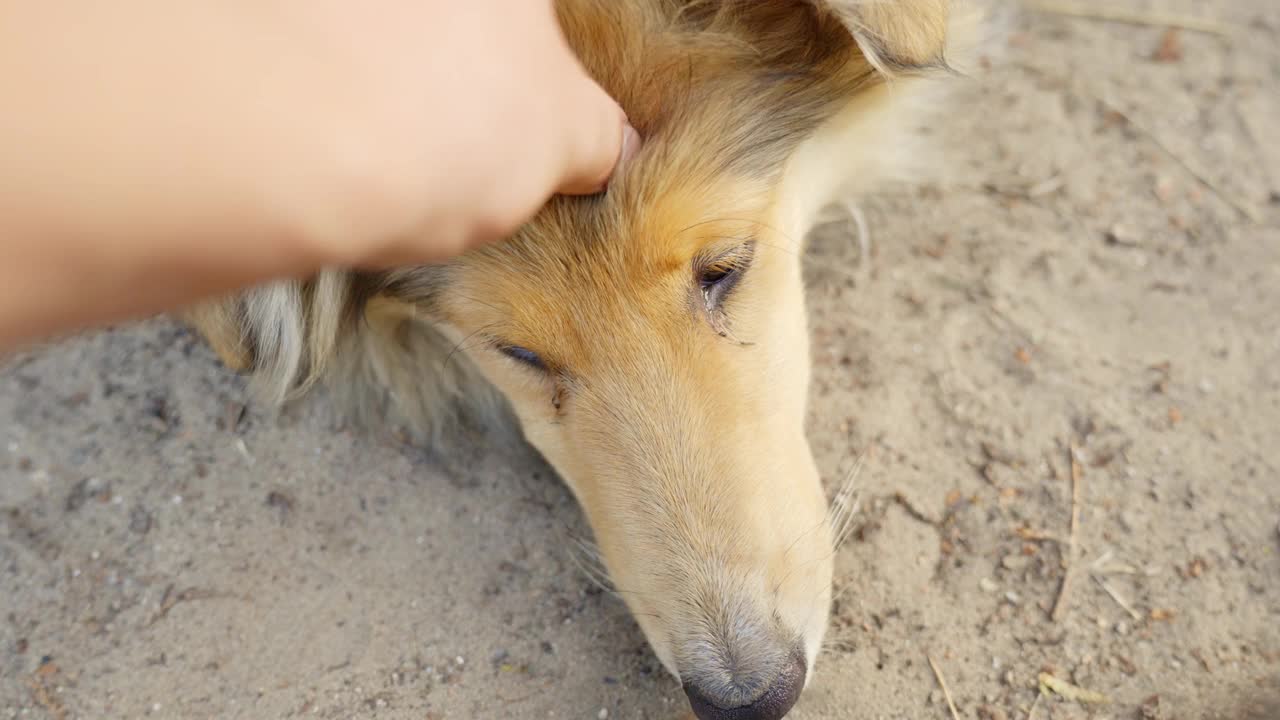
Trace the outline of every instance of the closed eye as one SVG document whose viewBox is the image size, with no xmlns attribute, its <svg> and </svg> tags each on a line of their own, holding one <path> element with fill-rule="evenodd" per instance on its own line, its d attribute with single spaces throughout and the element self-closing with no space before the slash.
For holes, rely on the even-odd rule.
<svg viewBox="0 0 1280 720">
<path fill-rule="evenodd" d="M 531 368 L 544 372 L 548 369 L 539 355 L 532 351 L 522 347 L 511 345 L 504 345 L 499 348 L 500 352 L 512 359 Z"/>
<path fill-rule="evenodd" d="M 739 284 L 750 264 L 754 254 L 754 242 L 748 242 L 721 254 L 700 260 L 695 263 L 695 276 L 707 311 L 714 314 Z"/>
</svg>

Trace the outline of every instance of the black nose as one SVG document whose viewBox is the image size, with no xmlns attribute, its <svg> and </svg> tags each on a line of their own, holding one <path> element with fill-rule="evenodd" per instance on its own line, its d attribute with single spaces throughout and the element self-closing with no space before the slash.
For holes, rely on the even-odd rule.
<svg viewBox="0 0 1280 720">
<path fill-rule="evenodd" d="M 798 699 L 804 686 L 806 674 L 806 663 L 802 654 L 793 655 L 760 696 L 745 705 L 726 707 L 723 702 L 718 702 L 707 689 L 688 683 L 683 686 L 694 713 L 699 720 L 780 720 L 789 712 Z"/>
</svg>

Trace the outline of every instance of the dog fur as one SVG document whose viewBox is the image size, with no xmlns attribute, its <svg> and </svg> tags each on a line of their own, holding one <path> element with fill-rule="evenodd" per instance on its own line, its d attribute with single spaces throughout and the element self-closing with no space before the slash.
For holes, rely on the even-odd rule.
<svg viewBox="0 0 1280 720">
<path fill-rule="evenodd" d="M 603 562 L 661 662 L 686 686 L 701 717 L 732 708 L 758 708 L 739 717 L 782 717 L 813 671 L 829 614 L 834 536 L 827 500 L 804 433 L 809 357 L 800 260 L 804 237 L 824 207 L 929 165 L 914 131 L 938 104 L 935 90 L 976 47 L 981 18 L 976 7 L 946 0 L 559 0 L 556 7 L 566 36 L 590 73 L 621 103 L 646 145 L 601 196 L 555 199 L 509 240 L 471 252 L 446 265 L 370 273 L 330 270 L 304 281 L 278 283 L 201 305 L 187 315 L 228 367 L 249 372 L 265 398 L 278 404 L 324 383 L 358 418 L 407 424 L 425 444 L 464 418 L 489 427 L 514 414 L 526 437 L 555 467 L 579 500 L 594 531 Z M 797 686 L 779 696 L 784 680 Z"/>
</svg>

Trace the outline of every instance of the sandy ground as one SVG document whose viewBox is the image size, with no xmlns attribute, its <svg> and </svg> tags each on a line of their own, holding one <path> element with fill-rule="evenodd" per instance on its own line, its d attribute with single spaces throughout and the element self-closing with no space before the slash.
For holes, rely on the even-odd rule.
<svg viewBox="0 0 1280 720">
<path fill-rule="evenodd" d="M 951 143 L 951 181 L 864 202 L 875 252 L 863 259 L 847 235 L 826 232 L 815 240 L 812 302 L 815 345 L 812 438 L 822 469 L 836 481 L 863 457 L 861 527 L 837 557 L 839 595 L 829 646 L 794 718 L 949 718 L 930 655 L 964 718 L 1257 719 L 1280 717 L 1280 7 L 1271 0 L 1179 1 L 1143 7 L 1215 17 L 1243 28 L 1230 40 L 1191 31 L 1165 41 L 1163 29 L 1041 15 L 1020 19 L 1004 66 L 969 90 L 965 106 L 937 130 Z M 246 405 L 246 390 L 187 331 L 161 320 L 75 340 L 10 362 L 0 373 L 0 718 L 677 718 L 685 701 L 617 600 L 593 587 L 562 542 L 584 525 L 568 494 L 534 453 L 517 444 L 463 447 L 442 457 L 348 433 L 318 404 L 276 419 Z M 1094 705 L 1037 693 L 1040 672 L 1110 698 Z M 1079 514 L 1074 554 L 1068 548 L 1074 494 Z"/>
</svg>

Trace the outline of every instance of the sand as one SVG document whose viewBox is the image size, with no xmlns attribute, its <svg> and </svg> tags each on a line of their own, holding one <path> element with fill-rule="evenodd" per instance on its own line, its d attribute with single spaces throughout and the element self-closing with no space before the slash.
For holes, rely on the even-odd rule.
<svg viewBox="0 0 1280 720">
<path fill-rule="evenodd" d="M 1213 18 L 1240 28 L 1233 37 L 1038 13 L 1018 19 L 1003 65 L 965 90 L 965 103 L 936 129 L 947 145 L 947 180 L 862 201 L 873 249 L 865 259 L 847 232 L 830 229 L 815 238 L 810 275 L 816 362 L 810 427 L 818 461 L 833 488 L 861 457 L 862 514 L 837 559 L 839 598 L 819 671 L 792 718 L 950 718 L 931 657 L 963 718 L 1280 719 L 1280 6 L 1272 0 L 1174 1 L 1127 5 Z M 76 339 L 13 359 L 0 371 L 0 718 L 680 718 L 685 702 L 616 598 L 596 588 L 575 564 L 564 539 L 586 528 L 568 493 L 535 454 L 519 444 L 462 446 L 436 457 L 394 440 L 372 441 L 336 423 L 321 401 L 276 418 L 250 403 L 244 385 L 179 325 L 160 319 Z M 1104 695 L 1105 703 L 1039 694 L 1042 672 L 1050 685 Z"/>
</svg>

